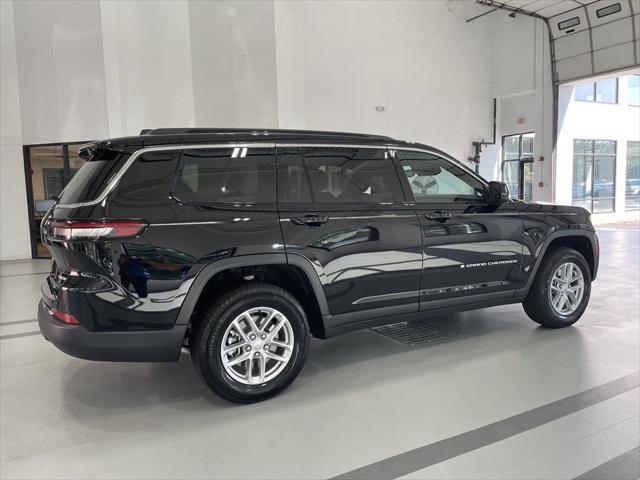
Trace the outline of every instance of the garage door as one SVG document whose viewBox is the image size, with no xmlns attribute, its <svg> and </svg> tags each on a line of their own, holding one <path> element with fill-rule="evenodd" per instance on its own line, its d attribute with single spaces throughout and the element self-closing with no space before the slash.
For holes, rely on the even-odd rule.
<svg viewBox="0 0 640 480">
<path fill-rule="evenodd" d="M 494 8 L 500 8 L 541 18 L 547 22 L 551 34 L 554 77 L 556 84 L 578 79 L 625 69 L 640 65 L 640 2 L 636 0 L 506 0 L 501 2 L 490 0 L 477 0 L 477 3 Z"/>
</svg>

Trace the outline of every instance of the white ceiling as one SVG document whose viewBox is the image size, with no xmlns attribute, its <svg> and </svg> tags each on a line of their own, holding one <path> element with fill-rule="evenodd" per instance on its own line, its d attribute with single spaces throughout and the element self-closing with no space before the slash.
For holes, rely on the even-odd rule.
<svg viewBox="0 0 640 480">
<path fill-rule="evenodd" d="M 499 8 L 540 18 L 546 22 L 549 27 L 552 40 L 553 65 L 555 81 L 560 83 L 635 67 L 640 65 L 640 0 L 500 0 L 476 0 L 477 4 L 492 8 Z"/>
</svg>

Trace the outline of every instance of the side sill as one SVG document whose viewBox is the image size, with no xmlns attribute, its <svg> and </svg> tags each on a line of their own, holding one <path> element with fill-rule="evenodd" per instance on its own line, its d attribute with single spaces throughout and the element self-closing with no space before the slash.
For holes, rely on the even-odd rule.
<svg viewBox="0 0 640 480">
<path fill-rule="evenodd" d="M 502 301 L 508 303 L 516 294 L 516 290 L 509 290 L 505 291 L 482 293 L 471 295 L 467 295 L 449 298 L 425 301 L 425 297 L 421 298 L 420 311 L 430 311 L 455 306 L 463 306 L 468 305 L 472 308 L 480 302 L 493 301 Z"/>
<path fill-rule="evenodd" d="M 521 303 L 524 298 L 520 296 L 509 296 L 491 300 L 480 301 L 475 303 L 452 305 L 445 307 L 436 308 L 403 314 L 387 315 L 349 323 L 337 324 L 337 322 L 333 322 L 335 326 L 329 328 L 325 328 L 325 338 L 329 338 L 346 333 L 388 324 L 414 320 L 427 320 L 431 314 L 435 315 L 439 315 L 456 312 L 473 310 L 509 304 Z M 327 319 L 325 316 L 325 326 Z"/>
</svg>

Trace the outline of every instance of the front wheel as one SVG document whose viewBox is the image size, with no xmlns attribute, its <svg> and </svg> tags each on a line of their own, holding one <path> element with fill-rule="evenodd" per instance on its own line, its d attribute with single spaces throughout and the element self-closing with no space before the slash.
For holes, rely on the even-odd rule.
<svg viewBox="0 0 640 480">
<path fill-rule="evenodd" d="M 588 304 L 591 290 L 591 274 L 587 263 L 583 256 L 576 250 L 564 247 L 550 249 L 545 255 L 529 292 L 523 303 L 524 310 L 530 318 L 541 325 L 551 328 L 560 328 L 572 325 L 582 316 Z"/>
<path fill-rule="evenodd" d="M 196 370 L 211 389 L 225 399 L 239 403 L 250 403 L 267 399 L 279 393 L 290 385 L 302 369 L 308 351 L 310 338 L 305 312 L 294 297 L 281 288 L 266 284 L 254 284 L 238 288 L 223 296 L 204 316 L 195 326 L 191 342 L 192 358 Z"/>
</svg>

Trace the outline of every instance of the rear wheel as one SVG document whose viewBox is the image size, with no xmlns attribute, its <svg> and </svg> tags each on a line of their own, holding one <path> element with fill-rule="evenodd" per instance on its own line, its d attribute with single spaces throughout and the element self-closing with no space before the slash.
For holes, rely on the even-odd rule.
<svg viewBox="0 0 640 480">
<path fill-rule="evenodd" d="M 541 325 L 552 328 L 560 328 L 572 325 L 582 316 L 588 304 L 591 288 L 591 279 L 589 267 L 583 256 L 576 250 L 564 247 L 550 249 L 543 259 L 540 267 L 529 292 L 523 303 L 524 310 L 530 318 Z"/>
<path fill-rule="evenodd" d="M 240 403 L 249 403 L 264 400 L 277 394 L 289 386 L 302 369 L 309 346 L 309 334 L 305 312 L 295 298 L 281 288 L 266 284 L 255 284 L 238 288 L 225 295 L 211 307 L 194 329 L 191 343 L 193 363 L 199 374 L 211 389 L 225 399 Z"/>
</svg>

